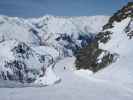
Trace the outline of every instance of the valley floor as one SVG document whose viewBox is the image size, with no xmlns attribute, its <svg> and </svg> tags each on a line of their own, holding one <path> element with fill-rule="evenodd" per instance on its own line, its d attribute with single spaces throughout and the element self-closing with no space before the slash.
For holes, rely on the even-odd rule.
<svg viewBox="0 0 133 100">
<path fill-rule="evenodd" d="M 49 86 L 43 87 L 37 87 L 39 88 L 34 87 L 16 88 L 0 88 L 0 100 L 133 100 L 133 93 L 132 89 L 128 87 L 121 84 L 116 84 L 107 80 L 97 79 L 91 76 L 87 78 L 79 76 L 72 71 L 70 69 L 72 59 L 71 58 L 67 58 L 63 60 L 56 64 L 55 69 L 56 73 L 61 77 L 61 82 L 57 84 Z M 63 67 L 65 66 L 66 68 Z"/>
</svg>

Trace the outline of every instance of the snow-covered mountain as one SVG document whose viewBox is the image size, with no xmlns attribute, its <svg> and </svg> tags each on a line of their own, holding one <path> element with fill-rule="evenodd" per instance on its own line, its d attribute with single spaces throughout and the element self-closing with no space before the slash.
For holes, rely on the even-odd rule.
<svg viewBox="0 0 133 100">
<path fill-rule="evenodd" d="M 42 53 L 44 54 L 38 52 L 38 51 L 30 47 L 26 44 L 24 42 L 20 42 L 15 40 L 7 40 L 9 41 L 5 41 L 1 43 L 0 44 L 0 51 L 1 49 L 0 56 L 0 66 L 1 64 L 0 71 L 0 78 L 4 80 L 10 80 L 23 83 L 31 83 L 35 82 L 35 84 L 39 84 L 46 85 L 50 84 L 58 80 L 58 76 L 57 78 L 55 74 L 53 74 L 53 77 L 56 77 L 53 80 L 49 81 L 44 77 L 48 76 L 49 78 L 48 74 L 50 73 L 50 74 L 54 72 L 50 71 L 52 72 L 48 72 L 53 69 L 55 63 L 52 56 L 45 52 Z"/>
<path fill-rule="evenodd" d="M 100 78 L 108 80 L 113 80 L 113 82 L 129 83 L 130 85 L 133 81 L 132 80 L 133 75 L 132 66 L 133 65 L 132 61 L 133 57 L 132 53 L 133 47 L 132 43 L 133 41 L 133 3 L 131 2 L 129 3 L 117 12 L 111 17 L 110 18 L 108 23 L 103 27 L 103 31 L 102 31 L 96 35 L 95 41 L 93 42 L 85 48 L 82 49 L 77 56 L 77 68 L 81 69 L 82 68 L 89 69 L 93 71 L 93 72 L 97 72 L 96 75 L 97 78 Z M 104 69 L 100 71 L 99 72 L 100 69 Z"/>
<path fill-rule="evenodd" d="M 83 32 L 81 33 L 96 33 L 100 31 L 98 30 L 101 30 L 103 25 L 107 22 L 108 18 L 108 16 L 89 16 L 91 17 L 85 16 L 69 17 L 54 16 L 46 15 L 46 16 L 36 19 L 37 18 L 27 19 L 38 28 L 40 28 L 46 32 L 47 33 L 66 33 L 70 34 L 75 33 L 75 34 Z"/>
<path fill-rule="evenodd" d="M 105 100 L 103 99 L 112 100 L 133 100 L 133 71 L 132 64 L 133 56 L 132 52 L 133 48 L 132 44 L 133 40 L 133 2 L 129 2 L 128 4 L 118 11 L 110 18 L 106 17 L 95 16 L 91 17 L 63 17 L 45 16 L 41 18 L 24 19 L 20 18 L 12 18 L 4 16 L 0 17 L 5 20 L 7 24 L 2 22 L 0 32 L 1 36 L 0 49 L 0 88 L 0 100 L 28 100 L 30 99 L 35 100 L 39 99 L 40 100 L 81 100 L 81 98 L 84 100 Z M 24 88 L 6 88 L 9 87 L 38 86 L 52 85 L 51 84 L 60 82 L 60 84 L 39 88 L 32 87 Z M 106 22 L 105 23 L 104 27 L 102 21 Z M 15 31 L 15 37 L 13 33 L 11 33 Z M 103 30 L 101 27 L 103 26 Z"/>
<path fill-rule="evenodd" d="M 108 38 L 106 43 L 104 43 L 100 41 L 98 41 L 99 43 L 99 48 L 100 48 L 107 51 L 111 54 L 117 54 L 117 59 L 113 64 L 109 65 L 109 66 L 98 73 L 97 72 L 97 77 L 102 78 L 103 78 L 104 75 L 104 79 L 111 80 L 113 80 L 115 82 L 122 82 L 128 84 L 132 84 L 133 70 L 132 72 L 133 68 L 132 69 L 133 62 L 132 64 L 133 56 L 132 52 L 133 50 L 133 44 L 132 46 L 133 40 L 133 3 L 128 3 L 128 5 L 123 7 L 123 8 L 112 17 L 111 18 L 110 20 L 113 19 L 115 20 L 112 23 L 112 27 L 110 28 L 105 29 L 103 32 L 107 32 L 112 33 L 107 36 L 106 34 L 105 38 Z M 102 59 L 106 53 L 103 53 L 100 55 Z M 116 56 L 114 56 L 113 59 L 116 59 Z"/>
<path fill-rule="evenodd" d="M 1 16 L 0 17 L 0 70 L 0 79 L 5 80 L 9 80 L 23 83 L 27 84 L 28 83 L 35 85 L 47 85 L 52 84 L 59 81 L 60 79 L 54 72 L 54 66 L 56 62 L 65 57 L 72 56 L 76 53 L 77 50 L 83 47 L 88 44 L 99 31 L 101 31 L 102 27 L 107 21 L 109 17 L 107 16 L 103 16 L 81 17 L 61 17 L 49 16 L 45 16 L 41 18 L 35 18 L 27 19 L 15 17 Z"/>
<path fill-rule="evenodd" d="M 37 19 L 29 19 L 28 21 L 33 24 L 35 28 L 40 29 L 41 29 L 41 32 L 38 33 L 38 37 L 39 36 L 41 41 L 41 45 L 46 45 L 51 46 L 59 50 L 60 50 L 60 54 L 65 56 L 72 55 L 73 52 L 75 52 L 75 48 L 77 52 L 77 48 L 78 49 L 86 45 L 87 43 L 91 41 L 94 36 L 100 31 L 102 30 L 102 26 L 106 23 L 107 23 L 109 17 L 107 16 L 93 16 L 89 17 L 85 16 L 81 17 L 68 17 L 48 16 L 44 16 L 44 17 Z"/>
</svg>

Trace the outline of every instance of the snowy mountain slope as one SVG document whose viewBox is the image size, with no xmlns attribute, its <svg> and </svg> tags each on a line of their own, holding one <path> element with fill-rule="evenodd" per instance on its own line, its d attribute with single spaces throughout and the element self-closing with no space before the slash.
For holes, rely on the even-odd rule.
<svg viewBox="0 0 133 100">
<path fill-rule="evenodd" d="M 115 20 L 111 23 L 113 27 L 105 29 L 104 32 L 108 31 L 108 32 L 112 33 L 108 36 L 109 38 L 107 42 L 108 43 L 104 43 L 99 41 L 99 48 L 106 50 L 111 53 L 117 53 L 119 56 L 116 62 L 112 64 L 108 67 L 100 71 L 96 74 L 96 77 L 105 79 L 109 80 L 113 80 L 113 82 L 120 82 L 124 84 L 131 84 L 133 83 L 132 79 L 133 75 L 132 68 L 133 63 L 132 62 L 133 57 L 132 52 L 133 48 L 132 44 L 133 40 L 132 36 L 133 36 L 133 3 L 127 3 L 129 4 L 125 6 L 115 15 L 113 16 L 116 16 L 116 20 Z M 119 22 L 118 20 L 119 18 Z"/>
<path fill-rule="evenodd" d="M 88 45 L 88 47 L 82 49 L 79 54 L 77 59 L 77 63 L 79 68 L 89 69 L 93 71 L 94 72 L 96 72 L 94 76 L 96 78 L 109 81 L 115 83 L 127 85 L 127 86 L 132 87 L 131 83 L 132 84 L 133 83 L 132 79 L 133 75 L 132 67 L 133 63 L 132 62 L 133 56 L 132 54 L 133 48 L 132 44 L 133 40 L 133 3 L 131 2 L 118 11 L 111 17 L 110 18 L 108 23 L 103 27 L 103 31 L 102 31 L 96 35 L 95 41 L 90 45 Z"/>
<path fill-rule="evenodd" d="M 94 35 L 102 29 L 102 27 L 107 21 L 109 17 L 107 16 L 100 16 L 80 17 L 64 17 L 50 16 L 46 16 L 39 18 L 35 18 L 27 19 L 15 17 L 1 16 L 0 17 L 0 41 L 1 41 L 13 39 L 19 40 L 19 41 L 27 43 L 31 45 L 45 45 L 49 46 L 58 51 L 60 50 L 60 56 L 63 56 L 65 52 L 69 52 L 70 53 L 66 55 L 72 55 L 71 51 L 72 52 L 74 52 L 74 50 L 83 46 L 90 42 Z"/>
<path fill-rule="evenodd" d="M 40 84 L 46 85 L 51 84 L 57 81 L 58 79 L 52 70 L 55 62 L 54 62 L 52 57 L 48 53 L 44 54 L 43 55 L 39 53 L 33 49 L 31 48 L 27 45 L 25 43 L 14 40 L 7 40 L 9 41 L 5 41 L 1 43 L 0 44 L 0 51 L 1 49 L 0 56 L 0 66 L 1 64 L 0 71 L 0 79 L 7 80 L 9 80 L 24 83 L 34 83 L 39 85 Z M 54 76 L 54 79 L 52 79 L 50 77 L 50 75 Z M 42 79 L 39 78 L 44 78 L 42 83 Z M 45 78 L 46 76 L 49 80 L 47 79 Z"/>
<path fill-rule="evenodd" d="M 89 41 L 88 38 L 90 39 L 90 33 L 82 37 L 83 34 L 86 34 L 87 31 L 82 33 L 72 33 L 75 31 L 69 31 L 70 33 L 61 33 L 67 30 L 67 25 L 64 29 L 64 24 L 59 27 L 63 27 L 60 29 L 54 27 L 53 30 L 56 31 L 55 33 L 51 31 L 51 33 L 47 33 L 49 28 L 46 28 L 44 22 L 39 22 L 38 19 L 26 20 L 26 22 L 40 32 L 36 35 L 40 38 L 40 45 L 29 45 L 22 42 L 26 46 L 21 46 L 25 48 L 29 47 L 30 49 L 25 51 L 24 48 L 25 53 L 19 53 L 15 52 L 15 55 L 10 49 L 15 47 L 15 51 L 23 51 L 23 49 L 21 50 L 18 44 L 20 43 L 17 39 L 17 44 L 9 45 L 15 40 L 8 40 L 11 42 L 5 41 L 0 44 L 1 50 L 4 50 L 0 53 L 0 57 L 5 59 L 2 63 L 10 58 L 11 60 L 20 58 L 27 66 L 27 61 L 29 61 L 28 65 L 29 64 L 38 63 L 40 64 L 37 54 L 39 54 L 39 58 L 43 54 L 46 58 L 43 64 L 47 65 L 40 70 L 37 68 L 41 68 L 41 66 L 34 66 L 38 70 L 42 72 L 37 73 L 37 77 L 35 83 L 41 86 L 48 85 L 52 85 L 46 87 L 38 88 L 33 87 L 23 88 L 20 89 L 20 83 L 16 84 L 15 85 L 17 88 L 0 88 L 0 100 L 30 100 L 28 99 L 37 100 L 35 99 L 42 100 L 82 100 L 80 99 L 86 100 L 90 99 L 91 100 L 105 100 L 103 99 L 112 100 L 133 100 L 133 85 L 132 76 L 133 78 L 132 63 L 133 56 L 132 52 L 133 48 L 132 44 L 133 36 L 133 3 L 131 2 L 116 13 L 110 18 L 108 23 L 104 26 L 102 31 L 96 35 L 96 40 L 92 41 L 87 47 L 81 46 L 83 41 L 83 44 Z M 75 57 L 73 57 L 72 51 L 77 47 L 76 46 L 83 47 L 77 56 L 80 56 L 78 59 L 81 65 L 77 67 L 81 70 L 75 70 Z M 14 82 L 11 82 L 0 80 L 0 87 L 14 87 Z M 31 52 L 33 56 L 26 59 L 21 58 L 27 53 Z M 53 85 L 50 84 L 60 82 L 60 84 Z M 49 24 L 56 26 L 59 20 L 55 24 Z M 59 60 L 60 56 L 65 59 Z M 60 78 L 55 75 L 56 72 L 60 77 Z M 64 23 L 64 19 L 59 23 Z M 70 21 L 65 24 L 70 25 Z M 70 57 L 70 52 L 72 57 L 68 58 L 68 54 Z M 75 28 L 68 27 L 72 30 Z M 5 66 L 4 69 L 9 70 Z M 39 20 L 46 19 L 45 18 L 39 19 Z M 98 71 L 98 72 L 94 74 L 92 73 Z M 62 32 L 57 34 L 56 32 Z M 33 86 L 32 84 L 27 86 Z M 64 55 L 62 53 L 65 51 Z M 41 23 L 40 27 L 39 23 Z M 8 54 L 9 56 L 5 56 Z M 29 68 L 29 66 L 26 67 Z"/>
<path fill-rule="evenodd" d="M 107 23 L 109 17 L 107 16 L 94 16 L 86 17 L 88 16 L 78 17 L 66 17 L 50 16 L 44 16 L 44 17 L 36 19 L 32 18 L 34 19 L 29 19 L 28 21 L 33 24 L 36 28 L 40 29 L 44 32 L 42 33 L 41 31 L 39 35 L 41 36 L 42 40 L 42 41 L 47 42 L 47 41 L 52 42 L 61 35 L 64 35 L 72 37 L 72 38 L 77 40 L 80 34 L 81 35 L 89 35 L 99 33 L 97 32 L 101 31 L 103 25 Z"/>
<path fill-rule="evenodd" d="M 127 32 L 126 34 L 125 31 L 126 28 L 129 24 L 130 23 L 133 23 L 132 18 L 129 17 L 125 19 L 118 23 L 116 22 L 114 23 L 114 27 L 111 29 L 107 29 L 113 33 L 110 40 L 109 41 L 109 42 L 103 45 L 101 42 L 100 47 L 101 48 L 107 50 L 110 52 L 116 53 L 119 54 L 119 57 L 117 61 L 104 70 L 98 73 L 97 72 L 97 77 L 101 77 L 104 76 L 104 78 L 118 82 L 123 81 L 121 82 L 128 83 L 133 83 L 132 78 L 133 75 L 132 72 L 133 74 L 132 63 L 133 65 L 132 61 L 133 57 L 132 53 L 133 47 L 132 45 L 133 39 L 127 36 Z M 130 24 L 131 30 L 130 29 L 130 32 L 133 28 L 132 24 Z"/>
<path fill-rule="evenodd" d="M 74 33 L 76 34 L 81 32 L 84 33 L 95 33 L 99 32 L 102 28 L 102 27 L 106 22 L 107 24 L 107 21 L 109 17 L 107 16 L 89 16 L 91 17 L 85 16 L 70 17 L 66 17 L 52 16 L 48 15 L 41 18 L 37 19 L 29 19 L 29 21 L 35 25 L 37 25 L 35 26 L 42 29 L 47 33 L 65 33 L 70 34 Z"/>
<path fill-rule="evenodd" d="M 101 30 L 101 28 L 103 25 L 103 20 L 105 24 L 109 18 L 106 16 L 81 17 L 70 17 L 66 18 L 64 17 L 46 16 L 39 18 L 27 19 L 15 17 L 1 16 L 0 17 L 0 51 L 1 49 L 0 56 L 0 61 L 1 65 L 0 70 L 0 79 L 9 81 L 9 80 L 23 83 L 25 84 L 20 86 L 24 86 L 28 84 L 26 83 L 30 83 L 30 85 L 49 85 L 54 83 L 60 80 L 60 79 L 55 73 L 53 69 L 54 66 L 57 61 L 62 58 L 69 56 L 73 56 L 73 55 L 77 49 L 82 47 L 89 43 L 93 37 L 97 32 Z M 93 28 L 92 24 L 94 24 Z M 97 22 L 97 24 L 94 23 Z"/>
<path fill-rule="evenodd" d="M 25 23 L 24 19 L 20 18 L 14 17 L 0 16 L 0 41 L 8 40 L 13 39 L 20 40 L 18 41 L 24 42 L 30 44 L 39 44 L 39 40 L 38 37 L 36 37 L 35 33 L 34 35 L 32 31 L 33 29 L 31 26 L 26 23 Z"/>
<path fill-rule="evenodd" d="M 132 49 L 131 46 L 129 47 L 125 47 L 132 42 L 132 28 L 133 6 L 132 2 L 129 2 L 128 4 L 119 10 L 112 16 L 110 18 L 108 22 L 108 23 L 103 26 L 103 30 L 97 34 L 94 40 L 94 41 L 89 44 L 85 48 L 81 49 L 77 55 L 77 58 L 76 63 L 77 69 L 83 68 L 85 69 L 89 69 L 93 71 L 94 72 L 96 72 L 103 68 L 108 66 L 110 64 L 114 63 L 118 57 L 119 58 L 121 55 L 122 57 L 121 52 L 125 53 L 132 53 L 126 49 L 128 48 Z M 120 49 L 119 47 L 120 44 Z M 128 42 L 127 44 L 127 40 Z M 102 47 L 103 45 L 103 49 Z M 119 49 L 116 49 L 117 48 Z M 121 51 L 120 50 L 121 48 Z"/>
<path fill-rule="evenodd" d="M 1 95 L 0 96 L 0 100 L 30 100 L 28 99 L 37 100 L 35 99 L 41 100 L 45 100 L 43 99 L 50 100 L 82 100 L 80 99 L 87 100 L 89 99 L 94 100 L 101 100 L 105 99 L 112 100 L 132 100 L 133 96 L 133 91 L 123 85 L 119 85 L 111 83 L 107 81 L 94 79 L 95 78 L 90 78 L 86 79 L 82 77 L 80 77 L 76 75 L 71 71 L 67 68 L 70 68 L 73 66 L 74 60 L 71 60 L 75 58 L 65 58 L 57 63 L 55 67 L 55 72 L 58 73 L 62 80 L 60 84 L 58 84 L 50 86 L 38 88 L 33 87 L 23 88 L 0 88 L 0 94 L 3 94 Z M 72 63 L 65 67 L 68 67 L 65 69 L 63 69 L 64 64 L 65 65 L 68 65 L 68 63 Z"/>
<path fill-rule="evenodd" d="M 73 53 L 75 53 L 75 50 L 84 46 L 91 41 L 94 36 L 101 30 L 103 25 L 106 23 L 107 23 L 109 17 L 107 16 L 94 16 L 86 17 L 88 16 L 78 17 L 67 17 L 49 16 L 44 16 L 44 17 L 37 19 L 28 19 L 29 22 L 33 24 L 32 25 L 38 29 L 41 29 L 41 33 L 40 31 L 38 34 L 41 39 L 41 44 L 44 45 L 52 46 L 54 48 L 58 51 L 60 51 L 60 56 L 72 56 Z"/>
</svg>

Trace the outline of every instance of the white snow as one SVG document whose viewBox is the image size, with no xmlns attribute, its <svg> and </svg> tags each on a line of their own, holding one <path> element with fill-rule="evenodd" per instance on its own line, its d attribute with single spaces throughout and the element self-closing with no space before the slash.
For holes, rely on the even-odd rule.
<svg viewBox="0 0 133 100">
<path fill-rule="evenodd" d="M 81 69 L 79 70 L 75 70 L 74 72 L 75 74 L 80 76 L 84 78 L 87 78 L 91 75 L 93 75 L 93 72 L 89 70 Z"/>
<path fill-rule="evenodd" d="M 97 59 L 98 59 L 97 63 L 99 63 L 103 60 L 101 60 L 104 56 L 105 54 L 106 56 L 105 52 L 102 52 Z"/>
<path fill-rule="evenodd" d="M 37 52 L 37 53 L 45 55 L 48 54 L 50 55 L 55 59 L 59 57 L 59 52 L 54 48 L 50 46 L 34 46 L 31 48 Z"/>
<path fill-rule="evenodd" d="M 123 20 L 121 20 L 123 21 L 119 23 L 115 22 L 113 26 L 115 26 L 111 29 L 106 30 L 109 31 L 115 34 L 112 34 L 111 39 L 107 44 L 102 44 L 102 43 L 99 45 L 101 49 L 107 50 L 111 52 L 119 53 L 119 55 L 122 51 L 122 55 L 124 51 L 125 52 L 129 53 L 130 52 L 126 50 L 129 50 L 127 48 L 127 44 L 128 46 L 131 45 L 132 40 L 129 40 L 128 36 L 127 38 L 127 35 L 124 30 L 126 27 L 126 25 L 127 27 L 129 23 L 131 19 L 132 18 L 128 18 Z M 130 50 L 132 50 L 131 48 Z"/>
<path fill-rule="evenodd" d="M 30 100 L 28 99 L 35 100 L 82 100 L 80 99 L 86 100 L 90 99 L 91 100 L 106 100 L 104 99 L 111 100 L 132 100 L 133 96 L 133 92 L 131 88 L 128 88 L 124 85 L 116 84 L 112 82 L 111 84 L 110 82 L 105 80 L 101 80 L 88 76 L 88 79 L 81 77 L 73 73 L 74 72 L 69 70 L 59 71 L 59 69 L 57 67 L 61 68 L 63 66 L 69 63 L 70 60 L 69 59 L 71 58 L 67 58 L 62 61 L 58 62 L 56 67 L 55 66 L 55 71 L 56 73 L 59 72 L 58 75 L 61 76 L 61 82 L 58 84 L 45 87 L 37 88 L 33 87 L 23 88 L 0 88 L 0 100 Z M 74 65 L 71 65 L 69 64 L 69 67 Z M 72 57 L 71 59 L 73 59 Z"/>
<path fill-rule="evenodd" d="M 5 41 L 1 43 L 0 44 L 0 51 L 1 49 L 0 56 L 0 76 L 2 72 L 3 74 L 4 72 L 4 74 L 7 78 L 8 80 L 7 73 L 7 72 L 11 74 L 9 75 L 14 75 L 14 77 L 19 69 L 15 69 L 16 65 L 15 67 L 13 66 L 12 68 L 11 64 L 9 67 L 4 66 L 8 63 L 10 63 L 16 60 L 20 61 L 21 60 L 25 65 L 26 69 L 30 70 L 34 70 L 35 72 L 28 72 L 26 74 L 25 72 L 22 68 L 22 70 L 19 71 L 23 72 L 23 76 L 28 77 L 33 79 L 37 79 L 36 80 L 35 84 L 41 85 L 40 84 L 44 85 L 48 85 L 53 84 L 60 79 L 56 76 L 52 68 L 52 67 L 55 62 L 51 62 L 53 58 L 52 57 L 52 56 L 55 57 L 52 54 L 51 56 L 47 55 L 50 53 L 45 53 L 45 52 L 42 54 L 41 50 L 40 52 L 36 51 L 39 49 L 31 49 L 31 47 L 29 51 L 26 51 L 31 53 L 28 56 L 28 58 L 17 58 L 17 53 L 14 54 L 12 50 L 19 45 L 20 42 L 15 40 L 7 40 L 9 41 Z M 45 62 L 43 63 L 40 62 L 38 56 L 39 58 L 39 54 L 40 54 L 44 55 L 45 57 Z M 43 67 L 47 68 L 46 69 L 45 75 L 44 75 L 41 77 L 39 77 L 39 74 L 41 75 L 42 70 L 40 69 Z M 39 72 L 38 75 L 37 75 L 36 71 L 37 72 Z M 18 81 L 17 78 L 16 81 Z M 54 53 L 53 51 L 52 53 Z M 23 68 L 23 66 L 21 67 Z M 36 73 L 36 74 L 35 74 L 33 73 Z"/>
<path fill-rule="evenodd" d="M 98 16 L 86 17 L 88 16 L 80 17 L 64 17 L 50 16 L 46 16 L 39 18 L 27 19 L 15 17 L 1 16 L 0 17 L 0 52 L 0 65 L 1 63 L 0 72 L 3 70 L 6 76 L 7 72 L 13 73 L 13 70 L 9 70 L 12 68 L 6 68 L 4 67 L 5 61 L 9 61 L 7 62 L 13 61 L 17 59 L 11 50 L 21 42 L 25 43 L 32 49 L 34 53 L 30 56 L 28 60 L 22 59 L 22 61 L 26 63 L 26 64 L 29 69 L 33 69 L 39 71 L 40 74 L 41 72 L 42 65 L 38 60 L 38 54 L 45 55 L 45 62 L 44 66 L 47 67 L 46 72 L 44 76 L 42 77 L 38 77 L 38 79 L 35 83 L 41 84 L 45 85 L 52 84 L 59 80 L 59 77 L 56 76 L 52 68 L 53 67 L 48 67 L 51 63 L 50 59 L 51 61 L 52 59 L 54 64 L 58 59 L 63 58 L 67 52 L 69 56 L 73 56 L 73 54 L 71 50 L 64 48 L 64 45 L 68 45 L 68 42 L 63 40 L 59 41 L 60 42 L 56 41 L 56 38 L 60 36 L 60 34 L 70 35 L 75 42 L 75 43 L 79 43 L 80 42 L 76 39 L 79 37 L 79 34 L 85 34 L 89 35 L 91 32 L 91 34 L 95 34 L 100 31 L 102 27 L 107 21 L 109 17 L 107 16 Z M 34 73 L 28 73 L 27 75 L 30 77 L 35 77 L 37 76 L 32 74 Z M 41 43 L 44 46 L 40 46 Z M 95 21 L 96 22 L 98 23 L 96 25 Z M 71 68 L 73 70 L 74 68 L 75 67 Z M 37 55 L 35 54 L 38 53 Z M 67 66 L 69 65 L 64 65 Z"/>
<path fill-rule="evenodd" d="M 34 43 L 38 44 L 38 42 L 39 42 L 35 36 L 31 31 L 30 33 L 30 29 L 32 29 L 32 26 L 31 26 L 27 23 L 24 22 L 24 19 L 13 17 L 15 18 L 4 16 L 0 16 L 0 23 L 1 21 L 0 28 L 0 34 L 1 38 L 0 39 L 8 40 L 11 39 L 16 39 L 18 40 L 29 44 Z"/>
<path fill-rule="evenodd" d="M 113 53 L 118 53 L 120 56 L 119 60 L 115 63 L 106 68 L 94 75 L 91 71 L 87 70 L 75 70 L 75 58 L 71 57 L 65 58 L 57 62 L 53 69 L 53 65 L 47 67 L 45 72 L 42 77 L 38 77 L 35 83 L 41 86 L 50 85 L 50 86 L 38 88 L 34 87 L 17 88 L 20 86 L 15 82 L 16 88 L 0 88 L 0 100 L 46 100 L 92 100 L 133 100 L 133 83 L 132 79 L 133 73 L 132 61 L 133 57 L 132 50 L 133 50 L 132 43 L 133 39 L 129 40 L 127 36 L 124 31 L 124 27 L 125 28 L 129 22 L 130 18 L 128 18 L 119 23 L 114 23 L 114 28 L 110 29 L 114 33 L 111 37 L 111 40 L 106 44 L 100 44 L 100 48 L 107 50 Z M 41 18 L 37 19 L 30 19 L 26 20 L 17 18 L 9 18 L 5 16 L 0 17 L 1 23 L 5 23 L 0 25 L 0 39 L 6 39 L 5 42 L 0 43 L 0 58 L 7 59 L 12 59 L 13 56 L 10 51 L 12 47 L 11 46 L 18 45 L 13 42 L 17 40 L 12 40 L 6 41 L 9 39 L 16 39 L 20 41 L 26 42 L 26 43 L 31 45 L 32 49 L 36 52 L 40 54 L 47 54 L 54 58 L 54 60 L 60 56 L 60 50 L 62 50 L 58 43 L 53 40 L 59 35 L 54 33 L 66 33 L 70 35 L 74 34 L 74 38 L 77 38 L 78 33 L 82 34 L 89 33 L 96 33 L 101 30 L 102 23 L 107 21 L 108 18 L 102 19 L 102 20 L 95 16 L 91 17 L 81 17 L 69 18 L 49 16 L 45 16 Z M 32 28 L 39 32 L 39 36 L 43 39 L 45 46 L 32 45 L 39 42 L 28 30 Z M 14 86 L 14 83 L 6 81 L 0 80 L 0 86 Z M 40 67 L 35 63 L 35 59 L 31 58 L 29 61 L 31 65 L 29 66 L 32 68 L 34 67 L 38 69 Z M 35 24 L 39 24 L 40 29 L 35 26 Z M 101 54 L 99 58 L 100 59 L 104 54 Z M 53 84 L 59 82 L 59 84 Z M 48 59 L 47 63 L 50 60 Z"/>
<path fill-rule="evenodd" d="M 36 51 L 39 51 L 39 53 L 41 48 L 43 52 L 45 48 L 45 53 L 51 54 L 55 58 L 59 58 L 56 56 L 60 56 L 61 57 L 65 55 L 64 52 L 65 51 L 69 52 L 68 53 L 68 55 L 72 56 L 72 51 L 70 50 L 64 50 L 64 45 L 65 47 L 68 43 L 67 41 L 63 40 L 57 41 L 56 39 L 60 37 L 61 34 L 64 34 L 71 37 L 71 38 L 74 42 L 76 44 L 80 46 L 81 44 L 81 42 L 78 38 L 80 34 L 85 34 L 89 36 L 91 34 L 96 34 L 100 31 L 101 31 L 103 25 L 108 22 L 109 16 L 90 16 L 72 17 L 68 17 L 50 16 L 44 16 L 39 18 L 35 18 L 27 19 L 16 17 L 0 16 L 0 42 L 5 40 L 9 40 L 14 39 L 25 43 L 31 46 L 35 45 L 36 46 L 35 49 L 40 49 Z M 41 44 L 45 47 L 39 47 L 39 46 L 37 46 Z"/>
<path fill-rule="evenodd" d="M 43 86 L 48 85 L 52 85 L 61 80 L 60 79 L 57 75 L 56 75 L 51 67 L 50 67 L 48 68 L 47 68 L 44 76 L 42 77 L 37 78 L 37 81 L 36 79 L 35 84 L 37 84 L 38 86 L 38 84 Z"/>
<path fill-rule="evenodd" d="M 28 20 L 30 21 L 34 24 L 39 24 L 37 25 L 42 26 L 42 29 L 47 33 L 60 33 L 60 34 L 64 33 L 68 33 L 69 35 L 73 33 L 76 35 L 76 34 L 81 32 L 84 33 L 95 33 L 99 32 L 102 28 L 102 26 L 106 23 L 107 23 L 109 16 L 89 16 L 91 17 L 85 16 L 70 17 L 66 17 L 52 16 L 44 16 L 44 17 L 36 19 L 33 19 L 35 18 Z"/>
<path fill-rule="evenodd" d="M 105 44 L 100 44 L 100 48 L 103 48 L 101 49 L 107 50 L 112 53 L 116 53 L 119 54 L 119 57 L 117 61 L 106 68 L 98 72 L 95 76 L 96 77 L 100 79 L 108 80 L 114 83 L 120 83 L 128 86 L 132 86 L 133 82 L 132 78 L 133 76 L 133 66 L 132 68 L 133 64 L 132 62 L 133 58 L 133 52 L 132 54 L 133 49 L 132 42 L 133 44 L 133 39 L 129 39 L 129 37 L 127 37 L 127 33 L 125 33 L 125 29 L 128 25 L 131 20 L 131 18 L 127 18 L 118 23 L 116 22 L 115 21 L 114 26 L 112 29 L 108 29 L 113 33 L 111 36 L 111 40 L 110 40 Z M 133 27 L 130 28 L 133 29 Z"/>
</svg>

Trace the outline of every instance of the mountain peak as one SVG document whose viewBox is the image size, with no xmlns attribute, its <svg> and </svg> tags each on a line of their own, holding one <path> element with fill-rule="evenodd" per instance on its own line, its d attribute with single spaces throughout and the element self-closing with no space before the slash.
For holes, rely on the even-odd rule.
<svg viewBox="0 0 133 100">
<path fill-rule="evenodd" d="M 114 14 L 111 18 L 110 16 L 109 22 L 105 25 L 103 26 L 103 30 L 106 29 L 113 27 L 113 25 L 112 25 L 114 21 L 119 22 L 124 19 L 128 17 L 133 17 L 133 2 L 129 2 L 126 6 L 124 6 L 119 10 L 115 13 Z"/>
</svg>

